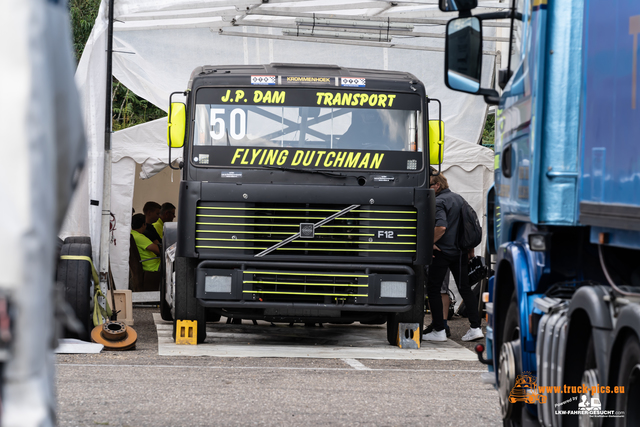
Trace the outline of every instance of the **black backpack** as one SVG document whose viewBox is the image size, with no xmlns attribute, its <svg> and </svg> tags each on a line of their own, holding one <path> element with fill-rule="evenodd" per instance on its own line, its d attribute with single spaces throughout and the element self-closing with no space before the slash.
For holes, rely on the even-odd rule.
<svg viewBox="0 0 640 427">
<path fill-rule="evenodd" d="M 457 245 L 460 250 L 465 252 L 478 246 L 482 240 L 482 230 L 476 213 L 466 200 L 460 196 L 462 202 L 461 207 L 457 235 Z"/>
</svg>

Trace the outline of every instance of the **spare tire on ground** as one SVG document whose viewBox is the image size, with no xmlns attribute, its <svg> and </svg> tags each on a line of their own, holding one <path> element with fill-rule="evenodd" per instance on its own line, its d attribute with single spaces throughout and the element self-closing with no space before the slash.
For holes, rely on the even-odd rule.
<svg viewBox="0 0 640 427">
<path fill-rule="evenodd" d="M 80 259 L 59 259 L 56 276 L 57 280 L 63 287 L 65 300 L 71 307 L 84 328 L 84 332 L 80 334 L 74 333 L 65 329 L 65 337 L 74 338 L 90 341 L 90 332 L 92 328 L 91 317 L 91 290 L 92 278 L 91 265 L 89 261 Z M 72 242 L 63 244 L 60 250 L 60 257 L 69 256 L 74 256 L 87 257 L 91 260 L 92 252 L 90 243 L 74 243 Z"/>
</svg>

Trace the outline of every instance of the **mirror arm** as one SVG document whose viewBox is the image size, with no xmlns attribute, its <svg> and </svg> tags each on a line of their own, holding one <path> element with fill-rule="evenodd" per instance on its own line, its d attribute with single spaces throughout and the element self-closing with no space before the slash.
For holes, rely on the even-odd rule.
<svg viewBox="0 0 640 427">
<path fill-rule="evenodd" d="M 499 105 L 500 98 L 499 97 L 496 91 L 496 95 L 484 95 L 484 100 L 486 104 L 491 105 Z"/>
<path fill-rule="evenodd" d="M 499 12 L 483 13 L 474 15 L 472 16 L 481 20 L 502 19 L 512 18 L 512 14 L 509 10 L 509 12 Z"/>
<path fill-rule="evenodd" d="M 477 94 L 479 95 L 483 95 L 485 103 L 489 104 L 490 105 L 498 105 L 500 97 L 498 92 L 496 90 L 492 89 L 485 88 L 481 88 Z"/>
<path fill-rule="evenodd" d="M 481 20 L 502 19 L 508 19 L 513 18 L 517 20 L 522 21 L 522 14 L 518 12 L 514 13 L 510 11 L 508 12 L 500 12 L 484 13 L 473 15 L 475 17 Z"/>
</svg>

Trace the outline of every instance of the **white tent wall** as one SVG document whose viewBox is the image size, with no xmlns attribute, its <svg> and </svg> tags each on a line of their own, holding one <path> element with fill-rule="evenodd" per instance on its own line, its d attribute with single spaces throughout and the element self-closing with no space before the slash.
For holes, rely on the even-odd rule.
<svg viewBox="0 0 640 427">
<path fill-rule="evenodd" d="M 112 239 L 110 245 L 110 264 L 116 289 L 129 289 L 129 254 L 131 222 L 131 210 L 133 198 L 134 188 L 132 184 L 135 180 L 136 162 L 132 158 L 126 157 L 112 164 L 112 187 L 111 210 L 116 219 L 116 227 L 112 234 Z"/>
<path fill-rule="evenodd" d="M 452 191 L 461 195 L 471 206 L 475 211 L 484 231 L 486 226 L 486 214 L 485 197 L 493 182 L 493 175 L 494 153 L 491 149 L 478 145 L 471 145 L 458 141 L 452 140 L 445 144 L 445 157 L 441 170 L 447 180 Z M 484 255 L 484 250 L 486 243 L 486 238 L 484 234 L 482 242 L 475 250 L 476 255 Z"/>
<path fill-rule="evenodd" d="M 291 14 L 316 12 L 325 14 L 419 19 L 436 17 L 442 23 L 454 16 L 440 13 L 435 4 L 398 6 L 386 1 L 375 2 L 331 0 L 277 2 L 247 1 L 240 6 L 224 0 L 115 0 L 113 74 L 118 80 L 138 95 L 167 111 L 170 92 L 185 90 L 191 71 L 200 65 L 253 64 L 279 62 L 330 64 L 359 68 L 370 68 L 407 71 L 416 75 L 426 85 L 428 96 L 442 100 L 442 117 L 446 125 L 446 147 L 454 147 L 457 143 L 476 154 L 487 110 L 483 98 L 448 90 L 444 85 L 444 55 L 442 51 L 431 51 L 419 49 L 443 49 L 443 38 L 414 37 L 395 37 L 392 43 L 383 43 L 375 47 L 361 45 L 332 44 L 262 38 L 267 37 L 282 37 L 281 29 L 259 27 L 255 25 L 296 24 Z M 106 0 L 103 0 L 99 14 L 77 70 L 76 79 L 80 87 L 90 145 L 86 190 L 88 194 L 77 197 L 62 235 L 90 234 L 94 247 L 94 262 L 98 265 L 102 195 L 102 160 L 104 140 L 105 58 Z M 118 155 L 115 141 L 119 133 L 114 134 L 113 163 L 128 156 L 139 163 L 164 161 L 168 154 L 165 143 L 166 119 L 162 119 L 132 128 L 137 136 L 118 149 L 124 150 Z M 491 86 L 495 55 L 483 55 L 483 87 Z M 421 32 L 444 33 L 444 25 L 421 24 L 415 28 Z M 457 165 L 456 157 L 465 149 L 445 153 L 446 160 Z M 484 36 L 494 35 L 494 28 L 489 26 L 483 29 Z M 495 42 L 484 42 L 485 52 L 494 49 Z M 505 7 L 497 2 L 480 2 L 490 7 Z M 150 146 L 155 154 L 139 159 Z M 118 223 L 121 233 L 129 219 L 124 218 Z M 112 193 L 112 204 L 125 205 L 116 200 L 117 192 Z M 259 15 L 263 9 L 266 13 L 279 13 L 283 16 Z M 478 189 L 478 199 L 483 198 L 485 190 Z M 393 48 L 412 45 L 416 50 Z M 89 205 L 92 200 L 99 201 L 100 206 Z M 120 251 L 125 248 L 119 244 L 113 250 Z M 484 211 L 478 202 L 474 208 Z M 432 106 L 429 114 L 434 115 L 436 111 Z M 452 185 L 458 180 L 451 177 Z M 115 178 L 123 185 L 122 178 Z"/>
<path fill-rule="evenodd" d="M 169 152 L 165 140 L 167 121 L 165 117 L 157 120 L 115 132 L 112 139 L 112 161 L 111 213 L 115 216 L 117 226 L 112 237 L 110 248 L 110 261 L 115 284 L 117 289 L 127 289 L 129 281 L 129 236 L 131 228 L 131 217 L 136 179 L 151 178 L 167 166 Z M 181 150 L 172 149 L 172 158 L 177 162 L 181 156 Z M 142 174 L 136 175 L 137 169 L 137 164 L 141 165 Z M 169 198 L 156 200 L 160 204 L 166 201 L 173 201 Z M 174 176 L 176 181 L 180 181 L 180 176 L 178 172 Z M 142 207 L 135 212 L 142 213 Z"/>
<path fill-rule="evenodd" d="M 142 213 L 143 206 L 148 201 L 155 201 L 160 204 L 167 202 L 177 205 L 180 177 L 179 172 L 170 171 L 165 161 L 162 166 L 166 168 L 152 176 L 141 172 L 144 165 L 138 164 L 132 157 L 125 157 L 113 164 L 112 170 L 113 174 L 112 189 L 112 212 L 116 219 L 116 228 L 113 233 L 110 249 L 110 259 L 112 272 L 116 289 L 128 289 L 129 281 L 129 259 L 131 220 L 133 206 L 137 213 Z"/>
<path fill-rule="evenodd" d="M 149 201 L 154 201 L 162 205 L 163 203 L 168 202 L 178 207 L 179 187 L 182 172 L 173 170 L 167 167 L 165 162 L 162 170 L 150 177 L 147 174 L 144 170 L 144 165 L 137 165 L 134 186 L 133 207 L 136 213 L 142 213 L 144 204 Z M 179 212 L 176 212 L 175 222 L 179 216 Z"/>
<path fill-rule="evenodd" d="M 107 20 L 106 19 L 106 5 L 104 1 L 100 7 L 99 13 L 76 71 L 75 82 L 78 87 L 84 122 L 85 134 L 88 141 L 87 159 L 84 172 L 75 194 L 60 232 L 60 237 L 75 236 L 90 236 L 92 241 L 93 259 L 94 265 L 99 266 L 100 231 L 101 229 L 104 156 L 105 110 L 106 94 L 106 57 L 105 53 Z"/>
</svg>

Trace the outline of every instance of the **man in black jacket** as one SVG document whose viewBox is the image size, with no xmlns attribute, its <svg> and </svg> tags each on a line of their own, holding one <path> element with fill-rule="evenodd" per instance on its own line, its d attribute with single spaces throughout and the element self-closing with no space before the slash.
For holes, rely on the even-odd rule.
<svg viewBox="0 0 640 427">
<path fill-rule="evenodd" d="M 473 250 L 464 253 L 457 248 L 457 236 L 462 197 L 450 190 L 446 179 L 441 173 L 430 177 L 430 186 L 436 193 L 436 210 L 433 252 L 434 256 L 429 271 L 427 286 L 427 292 L 432 318 L 432 331 L 423 335 L 423 340 L 430 341 L 447 341 L 446 336 L 441 296 L 441 287 L 448 268 L 451 270 L 460 293 L 467 309 L 467 313 L 470 323 L 470 329 L 461 339 L 466 342 L 479 339 L 484 337 L 481 326 L 477 299 L 473 293 L 468 281 L 468 259 L 473 256 Z"/>
</svg>

